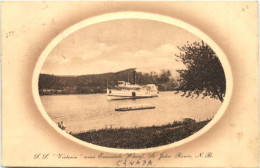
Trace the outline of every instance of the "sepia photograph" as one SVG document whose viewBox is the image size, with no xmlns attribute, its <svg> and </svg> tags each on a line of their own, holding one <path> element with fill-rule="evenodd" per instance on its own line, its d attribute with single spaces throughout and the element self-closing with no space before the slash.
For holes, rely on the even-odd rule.
<svg viewBox="0 0 260 168">
<path fill-rule="evenodd" d="M 179 27 L 162 22 L 142 19 L 118 19 L 94 24 L 78 30 L 62 40 L 51 52 L 46 59 L 39 74 L 38 89 L 42 104 L 49 117 L 60 129 L 74 137 L 89 143 L 105 147 L 124 149 L 139 149 L 157 147 L 177 142 L 194 134 L 210 122 L 215 116 L 225 99 L 226 83 L 224 70 L 218 57 L 212 48 L 199 37 Z"/>
<path fill-rule="evenodd" d="M 3 167 L 134 167 L 174 168 L 185 167 L 216 167 L 223 168 L 227 167 L 256 168 L 259 164 L 259 57 L 258 3 L 253 1 L 224 1 L 220 2 L 204 1 L 108 1 L 53 1 L 13 2 L 3 1 L 1 5 L 1 59 L 2 71 L 1 158 Z"/>
</svg>

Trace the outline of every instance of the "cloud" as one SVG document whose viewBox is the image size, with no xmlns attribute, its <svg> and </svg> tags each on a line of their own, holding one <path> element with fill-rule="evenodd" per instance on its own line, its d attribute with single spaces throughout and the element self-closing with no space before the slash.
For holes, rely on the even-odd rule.
<svg viewBox="0 0 260 168">
<path fill-rule="evenodd" d="M 65 64 L 70 62 L 72 60 L 68 57 L 66 57 L 64 53 L 60 52 L 58 53 L 54 54 L 56 55 L 52 55 L 50 56 L 52 57 L 47 60 L 49 63 L 56 64 Z"/>
<path fill-rule="evenodd" d="M 83 55 L 80 56 L 82 60 L 85 60 L 94 59 L 103 53 L 99 50 L 90 50 L 88 51 Z"/>
<path fill-rule="evenodd" d="M 176 75 L 176 69 L 180 69 L 185 68 L 183 64 L 175 61 L 174 54 L 179 51 L 176 46 L 169 44 L 165 44 L 151 50 L 145 50 L 129 51 L 113 53 L 116 47 L 109 48 L 105 45 L 95 45 L 101 48 L 98 52 L 94 52 L 94 49 L 88 52 L 91 56 L 84 60 L 88 68 L 85 71 L 85 73 L 90 74 L 94 74 L 110 72 L 115 72 L 126 69 L 131 68 L 137 68 L 137 71 L 149 72 L 153 71 L 159 73 L 163 70 L 170 70 L 175 77 Z"/>
<path fill-rule="evenodd" d="M 54 74 L 73 75 L 92 74 L 96 74 L 110 72 L 115 72 L 126 69 L 131 68 L 137 68 L 137 71 L 149 72 L 153 71 L 159 73 L 163 70 L 170 70 L 175 77 L 176 73 L 176 69 L 181 69 L 185 66 L 181 63 L 175 61 L 175 53 L 178 53 L 178 50 L 176 46 L 172 44 L 164 44 L 156 48 L 150 49 L 142 49 L 134 51 L 131 51 L 126 48 L 125 50 L 122 50 L 122 46 L 118 45 L 108 45 L 104 43 L 92 43 L 84 46 L 84 50 L 81 49 L 81 53 L 74 50 L 69 53 L 67 52 L 66 54 L 59 52 L 51 56 L 54 58 L 49 58 L 49 63 L 48 67 L 44 68 L 43 70 L 50 71 Z"/>
<path fill-rule="evenodd" d="M 169 44 L 164 44 L 159 47 L 155 49 L 156 54 L 157 53 L 164 54 L 172 54 L 177 51 L 178 51 L 177 47 L 173 45 Z"/>
<path fill-rule="evenodd" d="M 109 45 L 111 46 L 104 44 L 106 43 L 93 43 L 93 44 L 86 47 L 85 50 L 78 56 L 83 60 L 92 60 L 100 56 L 102 56 L 110 52 L 111 52 L 117 48 L 117 45 Z"/>
<path fill-rule="evenodd" d="M 149 72 L 154 71 L 158 73 L 165 69 L 170 70 L 171 70 L 174 75 L 176 70 L 177 69 L 181 69 L 185 67 L 182 63 L 178 62 L 175 61 L 175 54 L 179 52 L 176 46 L 169 44 L 164 44 L 152 50 L 139 50 L 132 53 L 128 52 L 122 53 L 123 61 L 121 58 L 121 64 L 124 64 L 124 62 L 132 63 L 132 67 L 136 67 L 139 71 L 144 71 Z"/>
<path fill-rule="evenodd" d="M 181 46 L 187 42 L 185 41 L 199 41 L 200 39 L 187 31 L 171 25 L 152 21 L 136 19 L 126 19 L 124 20 L 112 21 L 95 24 L 79 30 L 65 38 L 54 48 L 47 58 L 41 72 L 62 75 L 80 75 L 92 73 L 101 73 L 121 70 L 135 67 L 143 71 L 161 71 L 161 69 L 170 69 L 173 71 L 179 67 L 181 67 L 181 63 L 175 61 L 174 54 L 179 52 L 176 46 Z"/>
<path fill-rule="evenodd" d="M 176 69 L 180 69 L 185 68 L 183 64 L 175 61 L 174 54 L 179 51 L 176 46 L 169 44 L 165 44 L 151 50 L 139 50 L 131 52 L 129 51 L 121 52 L 114 54 L 110 54 L 110 57 L 105 55 L 109 53 L 107 48 L 104 47 L 106 46 L 102 46 L 103 50 L 100 50 L 99 52 L 100 57 L 96 56 L 97 57 L 89 57 L 90 61 L 88 63 L 89 70 L 88 68 L 87 73 L 96 73 L 115 72 L 129 68 L 137 68 L 137 71 L 149 72 L 153 71 L 159 73 L 163 70 L 170 70 L 174 76 L 176 73 Z M 110 49 L 110 52 L 114 53 L 114 50 Z"/>
</svg>

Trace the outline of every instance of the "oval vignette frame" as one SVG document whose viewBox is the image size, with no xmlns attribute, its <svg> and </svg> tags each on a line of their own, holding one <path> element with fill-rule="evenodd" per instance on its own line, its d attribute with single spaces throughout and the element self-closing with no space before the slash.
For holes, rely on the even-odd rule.
<svg viewBox="0 0 260 168">
<path fill-rule="evenodd" d="M 197 138 L 209 130 L 223 115 L 229 103 L 231 96 L 232 91 L 233 81 L 231 70 L 228 60 L 224 53 L 218 46 L 215 42 L 200 30 L 182 21 L 175 19 L 171 17 L 162 15 L 143 12 L 116 12 L 114 13 L 105 14 L 89 18 L 82 21 L 73 25 L 65 30 L 54 38 L 47 46 L 42 52 L 37 62 L 33 73 L 32 84 L 32 89 L 35 102 L 39 110 L 43 116 L 53 128 L 66 138 L 71 140 L 83 146 L 97 150 L 114 153 L 128 153 L 133 152 L 137 153 L 150 152 L 154 152 L 167 149 L 173 148 L 184 144 L 193 140 Z M 96 145 L 83 141 L 72 136 L 58 128 L 56 124 L 51 119 L 48 115 L 43 106 L 39 94 L 38 89 L 38 85 L 39 75 L 43 64 L 45 60 L 52 50 L 65 38 L 71 34 L 81 29 L 91 25 L 106 21 L 118 20 L 119 19 L 139 19 L 156 21 L 166 23 L 175 26 L 179 27 L 197 36 L 207 43 L 214 50 L 220 61 L 224 70 L 226 81 L 226 92 L 225 99 L 218 111 L 211 121 L 201 129 L 194 134 L 188 137 L 173 143 L 166 145 L 156 147 L 140 149 L 121 149 L 105 147 Z"/>
</svg>

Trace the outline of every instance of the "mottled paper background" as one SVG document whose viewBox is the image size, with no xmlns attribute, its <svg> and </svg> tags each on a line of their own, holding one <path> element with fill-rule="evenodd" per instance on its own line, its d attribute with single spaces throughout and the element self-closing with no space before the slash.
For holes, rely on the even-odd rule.
<svg viewBox="0 0 260 168">
<path fill-rule="evenodd" d="M 52 128 L 37 109 L 32 93 L 32 77 L 34 68 L 41 52 L 54 37 L 70 26 L 89 17 L 112 12 L 127 11 L 138 11 L 165 15 L 179 19 L 196 27 L 213 39 L 225 53 L 230 63 L 233 77 L 233 90 L 229 105 L 223 117 L 207 132 L 198 138 L 181 146 L 156 153 L 157 154 L 164 152 L 173 157 L 160 161 L 153 159 L 153 167 L 257 167 L 258 163 L 258 58 L 258 18 L 256 2 L 2 2 L 1 18 L 2 40 L 2 138 L 2 160 L 4 166 L 72 166 L 91 167 L 95 166 L 110 167 L 116 167 L 116 159 L 57 159 L 53 157 L 46 159 L 33 159 L 34 155 L 40 153 L 79 155 L 98 155 L 102 152 L 84 147 L 65 138 Z M 185 154 L 195 155 L 201 152 L 212 152 L 214 157 L 197 159 L 193 158 L 174 158 L 179 151 Z"/>
</svg>

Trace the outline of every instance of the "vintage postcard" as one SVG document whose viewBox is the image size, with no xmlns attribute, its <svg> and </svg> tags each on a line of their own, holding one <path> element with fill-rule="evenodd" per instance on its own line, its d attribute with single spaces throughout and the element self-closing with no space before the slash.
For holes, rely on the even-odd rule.
<svg viewBox="0 0 260 168">
<path fill-rule="evenodd" d="M 259 138 L 258 89 L 258 17 L 257 2 L 196 2 L 192 1 L 180 2 L 114 2 L 104 1 L 60 2 L 44 1 L 42 2 L 2 2 L 1 28 L 2 68 L 2 166 L 49 167 L 258 167 Z"/>
</svg>

